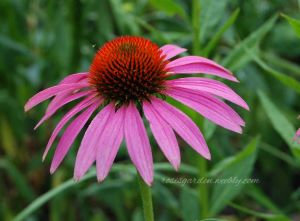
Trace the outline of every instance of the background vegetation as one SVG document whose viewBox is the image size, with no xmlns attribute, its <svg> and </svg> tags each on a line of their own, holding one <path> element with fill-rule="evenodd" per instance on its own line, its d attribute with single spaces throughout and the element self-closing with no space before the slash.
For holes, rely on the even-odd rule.
<svg viewBox="0 0 300 221">
<path fill-rule="evenodd" d="M 101 185 L 96 182 L 95 171 L 91 170 L 82 182 L 72 182 L 74 160 L 80 139 L 75 144 L 62 166 L 53 176 L 49 175 L 50 155 L 43 164 L 41 156 L 52 129 L 66 110 L 61 111 L 38 130 L 32 130 L 45 111 L 46 104 L 40 105 L 28 114 L 22 112 L 25 101 L 38 91 L 55 84 L 67 74 L 88 70 L 93 55 L 104 42 L 121 35 L 137 35 L 147 37 L 159 44 L 173 43 L 189 49 L 188 54 L 196 54 L 211 58 L 230 69 L 240 80 L 239 84 L 227 82 L 246 100 L 251 108 L 250 112 L 235 108 L 246 120 L 246 127 L 243 135 L 234 134 L 205 121 L 203 130 L 212 153 L 212 160 L 207 163 L 207 172 L 200 173 L 198 164 L 200 157 L 181 141 L 182 163 L 181 169 L 177 174 L 166 161 L 151 136 L 155 165 L 155 181 L 153 187 L 154 206 L 156 221 L 174 220 L 195 221 L 207 217 L 226 220 L 300 220 L 300 172 L 300 146 L 292 140 L 296 129 L 300 124 L 297 120 L 300 109 L 299 97 L 300 89 L 300 55 L 299 22 L 291 18 L 300 19 L 299 2 L 291 0 L 161 0 L 72 0 L 62 1 L 30 0 L 0 0 L 0 155 L 0 220 L 10 220 L 17 216 L 18 220 L 99 220 L 142 221 L 141 203 L 134 169 L 128 159 L 126 149 L 122 148 L 110 175 Z M 187 178 L 249 178 L 258 179 L 259 183 L 238 185 L 228 184 L 211 184 L 203 185 L 195 183 L 183 184 L 165 182 L 168 177 L 180 179 Z M 197 121 L 200 115 L 181 105 L 182 109 Z"/>
</svg>

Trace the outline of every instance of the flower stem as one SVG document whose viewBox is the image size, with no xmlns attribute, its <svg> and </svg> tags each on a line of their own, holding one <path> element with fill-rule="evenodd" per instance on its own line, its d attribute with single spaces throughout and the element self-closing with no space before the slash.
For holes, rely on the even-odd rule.
<svg viewBox="0 0 300 221">
<path fill-rule="evenodd" d="M 199 183 L 198 189 L 200 204 L 200 218 L 203 219 L 208 218 L 208 191 L 207 184 L 203 183 Z M 207 173 L 207 160 L 201 157 L 198 162 L 199 164 L 199 177 L 206 177 Z"/>
<path fill-rule="evenodd" d="M 197 55 L 199 54 L 201 45 L 200 40 L 200 0 L 193 0 L 192 3 L 192 18 L 193 36 L 193 54 Z"/>
<path fill-rule="evenodd" d="M 154 221 L 154 217 L 152 200 L 151 187 L 148 186 L 144 181 L 140 175 L 138 173 L 138 179 L 140 190 L 143 206 L 144 220 L 147 221 Z"/>
<path fill-rule="evenodd" d="M 198 55 L 202 54 L 201 53 L 201 41 L 200 37 L 201 27 L 200 17 L 201 11 L 200 0 L 193 0 L 192 3 L 192 10 L 193 8 L 192 15 L 193 37 L 193 54 Z M 209 198 L 207 185 L 204 183 L 200 183 L 198 184 L 198 188 L 200 207 L 200 219 L 204 219 L 208 217 L 208 200 Z M 206 177 L 207 173 L 207 166 L 206 159 L 199 157 L 197 161 L 199 170 L 199 177 Z M 201 116 L 201 118 L 197 117 L 197 124 L 202 131 L 203 131 L 203 126 L 204 120 Z"/>
</svg>

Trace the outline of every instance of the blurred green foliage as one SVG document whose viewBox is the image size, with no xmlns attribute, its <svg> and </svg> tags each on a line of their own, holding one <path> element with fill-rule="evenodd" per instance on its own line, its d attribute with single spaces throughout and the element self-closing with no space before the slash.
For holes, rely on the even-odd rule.
<svg viewBox="0 0 300 221">
<path fill-rule="evenodd" d="M 239 84 L 226 82 L 236 90 L 249 104 L 251 112 L 238 110 L 246 121 L 246 127 L 242 135 L 234 134 L 205 121 L 203 130 L 212 153 L 212 159 L 208 164 L 207 178 L 228 178 L 233 177 L 258 179 L 259 183 L 238 185 L 226 184 L 207 184 L 208 206 L 208 216 L 221 220 L 300 220 L 300 214 L 300 146 L 292 141 L 296 126 L 300 125 L 296 118 L 300 111 L 299 95 L 300 91 L 300 42 L 299 35 L 300 3 L 296 0 L 175 0 L 69 0 L 65 1 L 27 0 L 0 0 L 0 149 L 0 220 L 10 220 L 17 216 L 17 220 L 90 220 L 94 221 L 117 220 L 142 220 L 141 204 L 134 169 L 129 161 L 125 148 L 120 149 L 116 163 L 109 176 L 102 184 L 97 184 L 94 169 L 81 181 L 76 183 L 71 180 L 74 160 L 80 139 L 76 143 L 61 167 L 53 176 L 49 176 L 49 156 L 45 163 L 41 162 L 42 153 L 52 128 L 65 111 L 61 111 L 37 131 L 32 130 L 45 110 L 46 104 L 40 105 L 28 114 L 23 114 L 23 106 L 27 99 L 38 91 L 54 84 L 69 73 L 87 71 L 94 53 L 105 42 L 119 35 L 137 35 L 147 37 L 160 45 L 173 43 L 189 49 L 188 54 L 207 56 L 229 68 L 240 80 Z M 161 221 L 170 220 L 196 221 L 201 217 L 199 196 L 196 183 L 166 183 L 167 178 L 201 178 L 196 161 L 200 158 L 181 141 L 182 163 L 181 170 L 177 174 L 165 160 L 151 136 L 155 163 L 155 182 L 153 186 L 154 207 L 156 219 Z M 185 106 L 175 103 L 197 122 L 200 117 Z"/>
</svg>

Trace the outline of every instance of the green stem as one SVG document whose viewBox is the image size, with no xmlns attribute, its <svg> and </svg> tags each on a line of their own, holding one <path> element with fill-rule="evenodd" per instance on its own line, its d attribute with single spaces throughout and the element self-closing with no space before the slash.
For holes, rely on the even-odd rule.
<svg viewBox="0 0 300 221">
<path fill-rule="evenodd" d="M 193 0 L 192 3 L 192 17 L 193 35 L 193 54 L 195 55 L 199 54 L 200 50 L 200 14 L 200 0 Z"/>
<path fill-rule="evenodd" d="M 200 204 L 200 219 L 203 219 L 208 218 L 208 191 L 207 184 L 203 183 L 199 183 L 198 189 Z M 199 166 L 199 177 L 206 177 L 207 175 L 207 160 L 201 157 L 198 162 Z"/>
<path fill-rule="evenodd" d="M 200 36 L 200 15 L 201 11 L 200 0 L 193 0 L 192 4 L 193 12 L 192 18 L 193 32 L 193 54 L 198 55 L 200 54 L 201 47 Z M 199 183 L 198 189 L 200 205 L 200 219 L 204 219 L 208 217 L 208 190 L 207 185 L 203 183 Z M 205 158 L 199 157 L 198 163 L 199 171 L 199 177 L 205 177 L 207 174 L 207 167 Z M 202 130 L 203 126 L 203 118 L 199 119 L 199 116 L 197 116 L 197 123 L 198 125 Z"/>
<path fill-rule="evenodd" d="M 201 29 L 200 25 L 200 15 L 201 11 L 200 0 L 193 0 L 192 3 L 192 15 L 193 37 L 193 54 L 196 55 L 200 55 L 201 46 L 200 33 Z M 198 189 L 200 205 L 200 219 L 204 219 L 208 217 L 208 190 L 207 185 L 203 183 L 199 183 Z M 202 158 L 203 157 L 198 157 L 198 159 L 199 177 L 206 177 L 207 173 L 207 168 L 206 159 Z M 203 129 L 203 117 L 199 118 L 199 116 L 197 116 L 197 123 L 200 128 Z"/>
<path fill-rule="evenodd" d="M 140 190 L 143 205 L 144 219 L 146 221 L 154 221 L 154 218 L 152 200 L 151 187 L 148 186 L 144 181 L 140 175 L 138 173 L 138 179 Z"/>
</svg>

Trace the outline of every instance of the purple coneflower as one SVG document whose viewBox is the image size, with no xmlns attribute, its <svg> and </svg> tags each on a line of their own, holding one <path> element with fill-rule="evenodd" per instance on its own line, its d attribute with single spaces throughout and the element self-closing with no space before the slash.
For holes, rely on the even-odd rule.
<svg viewBox="0 0 300 221">
<path fill-rule="evenodd" d="M 62 106 L 72 101 L 80 99 L 82 100 L 66 114 L 57 125 L 50 138 L 43 156 L 44 159 L 61 129 L 69 122 L 56 148 L 49 172 L 53 173 L 59 166 L 77 136 L 94 112 L 101 106 L 101 109 L 92 120 L 85 133 L 76 158 L 74 174 L 75 179 L 79 180 L 96 160 L 97 177 L 100 182 L 107 176 L 123 139 L 125 140 L 130 158 L 145 182 L 150 186 L 153 180 L 153 164 L 151 148 L 142 117 L 142 112 L 148 121 L 154 137 L 165 156 L 177 171 L 180 164 L 180 151 L 176 137 L 175 132 L 197 152 L 205 158 L 210 159 L 210 153 L 202 133 L 193 121 L 183 112 L 166 102 L 164 97 L 168 96 L 192 108 L 206 118 L 219 125 L 234 132 L 241 133 L 245 122 L 234 110 L 221 99 L 226 99 L 248 110 L 248 106 L 242 98 L 226 85 L 216 80 L 200 77 L 189 77 L 174 79 L 170 79 L 173 75 L 182 74 L 193 74 L 204 73 L 217 76 L 232 81 L 239 82 L 228 70 L 211 60 L 197 56 L 187 56 L 171 60 L 172 58 L 186 51 L 186 49 L 170 44 L 159 47 L 151 41 L 141 37 L 123 36 L 106 43 L 96 54 L 90 68 L 89 72 L 72 74 L 63 79 L 58 85 L 45 89 L 34 96 L 25 104 L 25 111 L 54 96 L 48 107 L 45 114 L 35 128 L 51 117 Z"/>
</svg>

